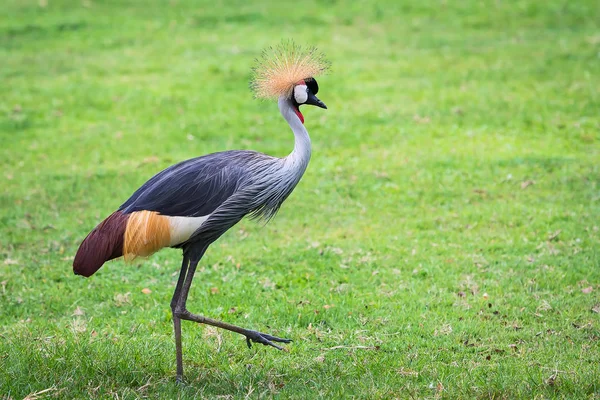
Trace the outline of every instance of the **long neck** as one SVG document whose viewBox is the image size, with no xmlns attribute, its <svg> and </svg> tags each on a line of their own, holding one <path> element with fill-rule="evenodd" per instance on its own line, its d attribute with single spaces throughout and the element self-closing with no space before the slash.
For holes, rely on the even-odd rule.
<svg viewBox="0 0 600 400">
<path fill-rule="evenodd" d="M 268 219 L 274 216 L 281 205 L 292 192 L 304 174 L 311 156 L 311 142 L 307 131 L 300 119 L 292 102 L 284 97 L 280 97 L 278 103 L 281 114 L 287 121 L 295 136 L 294 150 L 285 158 L 277 159 L 269 157 L 267 173 L 258 174 L 259 181 L 257 185 L 261 190 L 250 202 L 252 212 L 254 216 L 260 216 Z"/>
<path fill-rule="evenodd" d="M 284 159 L 285 163 L 298 169 L 301 175 L 302 175 L 307 166 L 311 156 L 311 142 L 307 130 L 296 113 L 294 106 L 290 100 L 283 96 L 278 99 L 278 105 L 281 113 L 288 123 L 294 134 L 295 140 L 294 150 Z"/>
</svg>

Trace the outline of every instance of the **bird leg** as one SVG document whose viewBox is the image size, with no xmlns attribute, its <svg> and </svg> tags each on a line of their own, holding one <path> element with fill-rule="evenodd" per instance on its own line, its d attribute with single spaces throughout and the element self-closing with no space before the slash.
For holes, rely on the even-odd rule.
<svg viewBox="0 0 600 400">
<path fill-rule="evenodd" d="M 184 255 L 181 269 L 174 293 L 171 302 L 171 306 L 173 318 L 174 329 L 176 349 L 177 373 L 177 382 L 183 382 L 183 364 L 182 355 L 181 332 L 181 319 L 177 316 L 176 307 L 186 275 L 188 269 L 189 261 L 188 257 Z"/>
<path fill-rule="evenodd" d="M 186 308 L 187 299 L 193 278 L 199 259 L 189 259 L 189 264 L 186 265 L 186 258 L 184 255 L 184 261 L 173 299 L 172 304 L 175 330 L 177 353 L 177 379 L 180 381 L 183 377 L 183 368 L 181 358 L 181 332 L 180 321 L 181 319 L 209 325 L 217 327 L 241 334 L 245 336 L 248 347 L 251 347 L 252 342 L 259 343 L 273 347 L 279 350 L 285 350 L 272 342 L 291 343 L 290 339 L 281 338 L 251 330 L 227 323 L 191 313 Z M 175 304 L 175 296 L 179 296 Z"/>
<path fill-rule="evenodd" d="M 251 330 L 227 323 L 191 313 L 186 310 L 178 314 L 179 318 L 209 325 L 217 327 L 241 334 L 245 336 L 248 347 L 251 348 L 251 343 L 253 342 L 274 347 L 279 350 L 286 350 L 272 342 L 289 343 L 293 340 L 289 339 L 281 338 Z"/>
</svg>

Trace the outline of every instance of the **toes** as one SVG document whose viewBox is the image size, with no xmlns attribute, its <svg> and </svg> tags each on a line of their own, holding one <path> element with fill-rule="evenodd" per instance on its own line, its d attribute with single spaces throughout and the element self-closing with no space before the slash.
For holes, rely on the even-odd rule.
<svg viewBox="0 0 600 400">
<path fill-rule="evenodd" d="M 293 341 L 291 339 L 281 338 L 273 336 L 267 334 L 261 333 L 260 335 L 266 339 L 270 341 L 273 341 L 283 343 L 289 343 Z"/>
<path fill-rule="evenodd" d="M 281 347 L 275 344 L 269 339 L 268 335 L 264 336 L 263 335 L 263 334 L 258 333 L 257 337 L 251 339 L 253 342 L 260 343 L 266 346 L 271 346 L 276 348 L 279 350 L 283 350 Z"/>
<path fill-rule="evenodd" d="M 266 343 L 262 343 L 265 345 L 268 345 L 273 347 L 279 350 L 283 351 L 285 349 L 277 345 L 272 342 L 267 340 Z"/>
<path fill-rule="evenodd" d="M 272 342 L 290 343 L 291 341 L 290 339 L 286 339 L 280 338 L 270 335 L 254 331 L 251 331 L 249 335 L 246 336 L 246 341 L 249 348 L 251 348 L 251 342 L 260 343 L 267 346 L 271 346 L 279 350 L 286 350 Z"/>
</svg>

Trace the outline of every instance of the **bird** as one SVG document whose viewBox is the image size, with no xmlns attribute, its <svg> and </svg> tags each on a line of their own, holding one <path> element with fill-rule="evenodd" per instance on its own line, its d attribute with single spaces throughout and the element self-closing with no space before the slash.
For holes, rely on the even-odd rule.
<svg viewBox="0 0 600 400">
<path fill-rule="evenodd" d="M 327 110 L 327 106 L 316 96 L 319 88 L 315 77 L 327 71 L 331 63 L 315 47 L 305 48 L 293 42 L 283 42 L 278 45 L 269 47 L 255 60 L 250 87 L 257 99 L 277 99 L 279 110 L 294 135 L 294 148 L 288 156 L 280 158 L 249 150 L 231 150 L 214 153 L 182 161 L 157 173 L 132 194 L 122 205 L 94 228 L 80 244 L 73 261 L 74 274 L 90 277 L 107 261 L 122 257 L 126 261 L 149 256 L 163 248 L 173 248 L 182 250 L 181 269 L 170 304 L 176 348 L 176 380 L 182 383 L 184 378 L 181 331 L 181 321 L 185 320 L 225 329 L 245 336 L 248 347 L 255 343 L 284 350 L 279 344 L 288 344 L 291 340 L 244 328 L 190 312 L 187 307 L 187 298 L 197 266 L 210 245 L 245 217 L 269 221 L 278 211 L 305 173 L 311 156 L 311 142 L 300 107 L 308 104 Z"/>
</svg>

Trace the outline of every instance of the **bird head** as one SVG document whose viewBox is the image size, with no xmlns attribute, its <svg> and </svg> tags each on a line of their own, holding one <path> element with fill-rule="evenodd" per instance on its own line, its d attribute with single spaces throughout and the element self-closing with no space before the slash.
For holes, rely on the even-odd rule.
<svg viewBox="0 0 600 400">
<path fill-rule="evenodd" d="M 326 109 L 326 105 L 316 97 L 318 90 L 318 84 L 314 77 L 319 74 L 326 72 L 329 67 L 329 63 L 322 54 L 314 48 L 304 49 L 290 41 L 285 41 L 275 47 L 270 47 L 265 50 L 260 58 L 256 60 L 251 86 L 256 98 L 284 98 L 291 101 L 299 118 L 303 123 L 303 117 L 299 110 L 300 105 L 312 105 Z"/>
<path fill-rule="evenodd" d="M 308 78 L 300 81 L 294 86 L 293 94 L 292 98 L 294 105 L 298 107 L 305 104 L 308 105 L 313 105 L 325 109 L 327 109 L 326 105 L 320 100 L 316 96 L 319 90 L 317 81 L 313 78 Z"/>
<path fill-rule="evenodd" d="M 326 109 L 328 108 L 321 100 L 316 97 L 318 90 L 318 86 L 317 81 L 313 78 L 308 78 L 300 81 L 294 86 L 291 99 L 296 114 L 303 124 L 305 119 L 299 109 L 300 105 L 311 105 Z"/>
</svg>

